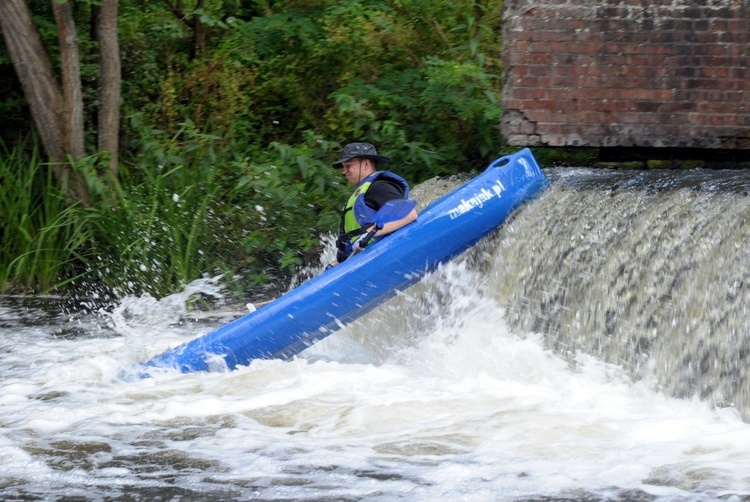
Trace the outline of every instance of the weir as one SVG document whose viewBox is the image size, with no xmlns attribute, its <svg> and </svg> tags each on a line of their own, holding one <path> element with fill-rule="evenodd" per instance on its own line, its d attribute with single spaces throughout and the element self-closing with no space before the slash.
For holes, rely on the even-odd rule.
<svg viewBox="0 0 750 502">
<path fill-rule="evenodd" d="M 577 353 L 584 352 L 625 367 L 635 379 L 653 378 L 660 390 L 674 397 L 688 398 L 697 396 L 718 406 L 735 406 L 746 421 L 750 420 L 750 382 L 748 378 L 750 282 L 750 171 L 629 171 L 575 169 L 546 171 L 552 185 L 543 196 L 518 212 L 500 231 L 488 272 L 495 298 L 506 308 L 508 321 L 518 333 L 541 332 L 548 348 L 562 355 L 575 367 Z"/>
</svg>

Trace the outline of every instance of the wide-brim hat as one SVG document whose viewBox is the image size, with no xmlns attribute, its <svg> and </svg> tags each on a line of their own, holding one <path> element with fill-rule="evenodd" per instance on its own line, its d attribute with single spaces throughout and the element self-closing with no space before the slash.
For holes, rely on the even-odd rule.
<svg viewBox="0 0 750 502">
<path fill-rule="evenodd" d="M 341 159 L 340 159 L 333 164 L 334 168 L 343 168 L 343 163 L 355 158 L 365 158 L 374 160 L 377 162 L 385 163 L 391 160 L 387 157 L 378 154 L 376 149 L 372 144 L 364 142 L 354 142 L 346 145 L 343 150 Z"/>
</svg>

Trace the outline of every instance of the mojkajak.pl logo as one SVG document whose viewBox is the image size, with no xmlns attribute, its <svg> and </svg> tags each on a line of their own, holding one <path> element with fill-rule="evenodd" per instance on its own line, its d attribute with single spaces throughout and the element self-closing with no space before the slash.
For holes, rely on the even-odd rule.
<svg viewBox="0 0 750 502">
<path fill-rule="evenodd" d="M 482 208 L 486 202 L 496 197 L 500 199 L 502 192 L 506 189 L 502 182 L 498 180 L 489 188 L 484 187 L 472 197 L 468 199 L 461 199 L 460 204 L 449 211 L 449 215 L 451 220 L 476 208 Z"/>
</svg>

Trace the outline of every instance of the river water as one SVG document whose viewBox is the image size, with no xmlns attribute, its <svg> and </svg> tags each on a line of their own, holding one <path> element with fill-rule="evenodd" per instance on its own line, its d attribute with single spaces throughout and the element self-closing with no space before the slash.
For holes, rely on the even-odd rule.
<svg viewBox="0 0 750 502">
<path fill-rule="evenodd" d="M 146 379 L 124 380 L 119 376 L 137 363 L 229 321 L 245 308 L 222 304 L 223 290 L 216 280 L 204 279 L 167 298 L 125 297 L 112 309 L 75 311 L 53 299 L 1 299 L 0 310 L 0 500 L 335 500 L 600 501 L 750 500 L 750 432 L 746 377 L 748 288 L 750 284 L 748 171 L 656 172 L 571 170 L 550 170 L 551 187 L 537 200 L 524 206 L 491 238 L 345 329 L 330 336 L 291 361 L 257 361 L 231 372 L 182 374 L 167 371 Z M 205 315 L 189 311 L 189 298 L 196 293 L 216 298 L 216 310 Z"/>
</svg>

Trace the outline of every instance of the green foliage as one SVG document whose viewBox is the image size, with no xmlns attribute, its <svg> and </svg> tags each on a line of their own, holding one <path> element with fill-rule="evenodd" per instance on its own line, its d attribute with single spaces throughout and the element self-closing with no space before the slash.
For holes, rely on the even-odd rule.
<svg viewBox="0 0 750 502">
<path fill-rule="evenodd" d="M 326 197 L 330 191 L 340 189 L 339 172 L 330 167 L 331 158 L 339 153 L 340 145 L 310 135 L 304 145 L 292 146 L 276 143 L 264 156 L 229 159 L 236 146 L 217 137 L 200 132 L 192 122 L 186 121 L 178 133 L 166 138 L 163 132 L 149 129 L 137 114 L 130 119 L 139 136 L 137 165 L 122 179 L 115 204 L 101 210 L 107 215 L 97 219 L 97 255 L 104 257 L 98 267 L 98 278 L 121 295 L 146 292 L 159 297 L 205 274 L 229 273 L 242 274 L 247 287 L 294 273 L 319 247 L 319 236 L 338 222 L 338 208 L 330 205 Z"/>
<path fill-rule="evenodd" d="M 147 292 L 156 296 L 164 295 L 207 273 L 224 273 L 228 267 L 224 261 L 223 249 L 232 247 L 222 221 L 221 198 L 223 191 L 221 180 L 222 170 L 217 165 L 216 137 L 202 133 L 190 122 L 184 123 L 181 131 L 168 138 L 158 131 L 149 130 L 134 116 L 135 127 L 139 130 L 139 161 L 136 169 L 124 175 L 113 204 L 102 206 L 103 216 L 97 220 L 97 254 L 103 258 L 98 268 L 98 275 L 103 282 L 120 294 Z"/>
<path fill-rule="evenodd" d="M 122 90 L 123 106 L 127 114 L 137 111 L 147 117 L 154 127 L 163 127 L 163 118 L 173 113 L 169 108 L 169 99 L 174 99 L 169 90 L 167 79 L 169 72 L 181 72 L 187 62 L 190 44 L 186 27 L 167 9 L 162 1 L 143 1 L 121 1 L 119 23 L 120 43 L 122 63 Z M 124 123 L 126 134 L 138 134 Z M 175 119 L 175 130 L 179 129 L 179 120 Z"/>
<path fill-rule="evenodd" d="M 232 28 L 215 52 L 236 65 L 225 68 L 244 69 L 246 76 L 241 73 L 247 110 L 233 114 L 234 121 L 227 135 L 246 137 L 251 144 L 264 145 L 274 142 L 293 144 L 302 142 L 304 130 L 338 141 L 368 140 L 392 152 L 396 163 L 408 163 L 413 182 L 438 174 L 474 168 L 493 159 L 499 148 L 499 35 L 487 26 L 499 21 L 501 2 L 496 2 L 489 7 L 471 2 L 448 3 L 436 1 L 365 2 L 352 0 L 333 2 L 294 2 L 282 9 L 245 20 L 235 18 L 228 21 Z"/>
<path fill-rule="evenodd" d="M 338 210 L 351 189 L 330 165 L 347 141 L 368 140 L 393 159 L 391 167 L 413 183 L 438 175 L 482 168 L 500 152 L 499 122 L 501 1 L 445 0 L 283 0 L 275 1 L 207 0 L 199 11 L 194 0 L 181 1 L 182 16 L 176 15 L 163 0 L 121 0 L 119 17 L 123 83 L 123 161 L 122 176 L 114 186 L 98 176 L 104 172 L 96 152 L 95 116 L 97 67 L 94 46 L 84 28 L 90 24 L 92 2 L 77 2 L 74 7 L 81 40 L 83 81 L 86 100 L 87 148 L 92 155 L 78 164 L 94 194 L 92 207 L 71 206 L 66 222 L 79 236 L 70 240 L 76 247 L 60 257 L 55 273 L 68 278 L 86 271 L 121 294 L 147 291 L 158 297 L 204 274 L 242 272 L 247 284 L 294 272 L 319 249 L 319 236 L 338 227 Z M 17 82 L 10 79 L 7 52 L 0 46 L 0 112 L 21 126 L 29 122 Z M 22 222 L 21 207 L 31 211 L 53 210 L 61 200 L 39 198 L 42 174 L 35 174 L 28 207 L 10 200 L 9 221 Z M 30 0 L 46 46 L 55 56 L 56 32 L 49 2 Z M 206 53 L 196 51 L 192 21 L 197 17 L 208 32 Z M 18 281 L 7 265 L 24 253 L 11 247 L 0 261 L 5 280 Z M 49 221 L 37 221 L 32 228 L 64 228 Z"/>
<path fill-rule="evenodd" d="M 150 125 L 172 134 L 180 130 L 183 121 L 188 118 L 200 127 L 210 124 L 218 135 L 226 131 L 226 121 L 233 121 L 233 109 L 246 104 L 235 89 L 246 84 L 240 76 L 242 69 L 233 64 L 226 67 L 221 54 L 211 53 L 201 57 L 195 57 L 195 16 L 200 20 L 202 29 L 212 35 L 209 39 L 219 38 L 228 27 L 224 21 L 228 11 L 235 11 L 240 0 L 206 0 L 199 10 L 196 1 L 168 2 L 161 0 L 132 0 L 120 2 L 120 38 L 123 79 L 123 103 L 128 114 L 138 111 Z M 180 10 L 181 16 L 167 7 L 172 3 Z M 132 134 L 137 131 L 126 130 Z"/>
<path fill-rule="evenodd" d="M 27 152 L 22 143 L 10 150 L 0 143 L 0 258 L 0 292 L 12 288 L 22 291 L 38 291 L 60 286 L 76 277 L 80 272 L 80 265 L 85 261 L 92 238 L 89 223 L 96 215 L 79 204 L 68 202 L 54 181 L 51 168 L 42 162 L 36 144 Z"/>
<path fill-rule="evenodd" d="M 277 271 L 288 275 L 296 271 L 312 253 L 319 250 L 319 236 L 325 231 L 337 225 L 339 208 L 332 205 L 329 200 L 331 191 L 345 193 L 339 178 L 340 172 L 331 167 L 331 160 L 340 150 L 339 144 L 329 142 L 318 136 L 309 135 L 305 143 L 297 146 L 275 143 L 271 144 L 272 150 L 262 162 L 244 158 L 233 163 L 232 169 L 242 174 L 232 195 L 233 200 L 244 201 L 247 209 L 239 216 L 242 226 L 248 230 L 242 239 L 243 246 L 248 255 L 258 256 L 268 271 Z"/>
</svg>

